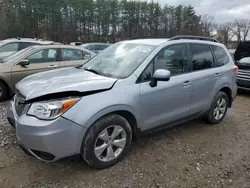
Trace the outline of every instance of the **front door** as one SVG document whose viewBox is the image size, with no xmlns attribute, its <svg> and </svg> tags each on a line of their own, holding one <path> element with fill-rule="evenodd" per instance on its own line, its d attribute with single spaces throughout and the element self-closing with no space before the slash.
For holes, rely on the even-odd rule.
<svg viewBox="0 0 250 188">
<path fill-rule="evenodd" d="M 84 51 L 76 49 L 64 48 L 62 48 L 61 51 L 61 67 L 69 67 L 78 65 L 83 64 L 89 59 L 91 58 L 91 54 L 88 53 Z"/>
<path fill-rule="evenodd" d="M 29 60 L 29 65 L 23 66 L 18 65 L 18 63 L 13 66 L 12 69 L 12 79 L 14 85 L 22 79 L 32 74 L 36 73 L 50 70 L 58 68 L 60 68 L 60 63 L 58 60 L 58 49 L 51 48 L 53 49 L 45 49 L 37 51 L 32 54 L 23 59 L 25 59 Z"/>
<path fill-rule="evenodd" d="M 140 99 L 141 111 L 141 116 L 143 124 L 142 130 L 145 130 L 153 128 L 157 126 L 173 122 L 177 120 L 180 120 L 190 115 L 190 103 L 192 90 L 192 86 L 190 80 L 190 74 L 188 73 L 187 54 L 187 49 L 185 44 L 179 44 L 177 45 L 173 45 L 163 48 L 155 57 L 144 71 L 140 77 L 140 89 L 141 95 Z M 165 69 L 171 71 L 171 77 L 169 81 L 158 81 L 157 86 L 152 88 L 149 83 L 153 74 L 157 69 Z"/>
</svg>

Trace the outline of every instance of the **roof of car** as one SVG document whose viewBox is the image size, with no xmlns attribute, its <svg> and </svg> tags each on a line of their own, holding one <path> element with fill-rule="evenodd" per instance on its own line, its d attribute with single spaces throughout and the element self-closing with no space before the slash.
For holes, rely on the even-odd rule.
<svg viewBox="0 0 250 188">
<path fill-rule="evenodd" d="M 41 49 L 56 48 L 67 48 L 80 50 L 85 51 L 89 53 L 95 53 L 89 50 L 78 46 L 67 45 L 57 44 L 55 45 L 51 44 L 53 45 L 46 45 L 42 46 L 36 45 L 38 46 L 33 46 L 30 48 L 37 49 Z"/>
<path fill-rule="evenodd" d="M 107 45 L 108 46 L 112 44 L 108 43 L 99 43 L 95 42 L 97 43 L 83 43 L 79 46 L 92 45 Z"/>
<path fill-rule="evenodd" d="M 123 41 L 120 41 L 124 43 L 129 43 L 142 44 L 149 45 L 158 46 L 164 43 L 169 42 L 173 42 L 180 43 L 184 42 L 193 43 L 199 43 L 210 44 L 219 46 L 223 46 L 224 45 L 218 42 L 212 41 L 214 39 L 210 39 L 206 37 L 201 37 L 201 39 L 197 39 L 200 37 L 194 38 L 177 38 L 173 37 L 175 38 L 151 38 L 139 39 L 135 39 Z"/>
<path fill-rule="evenodd" d="M 164 38 L 159 38 L 155 39 L 151 38 L 153 39 L 149 38 L 145 38 L 147 39 L 136 39 L 123 41 L 121 42 L 128 43 L 143 44 L 148 45 L 152 45 L 157 46 L 163 43 L 168 41 L 170 39 Z"/>
<path fill-rule="evenodd" d="M 17 42 L 26 42 L 33 43 L 46 44 L 50 44 L 54 42 L 52 41 L 46 41 L 37 39 L 29 38 L 10 38 L 8 39 L 2 40 L 1 43 Z"/>
</svg>

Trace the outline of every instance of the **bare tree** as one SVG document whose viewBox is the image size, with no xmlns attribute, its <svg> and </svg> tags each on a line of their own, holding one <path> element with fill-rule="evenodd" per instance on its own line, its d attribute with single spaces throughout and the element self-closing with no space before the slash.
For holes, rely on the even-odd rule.
<svg viewBox="0 0 250 188">
<path fill-rule="evenodd" d="M 211 16 L 206 14 L 204 15 L 203 15 L 201 19 L 201 23 L 203 27 L 202 29 L 203 31 L 203 35 L 206 36 L 211 36 L 211 34 L 214 28 L 214 26 L 213 21 L 214 23 L 214 18 Z"/>
<path fill-rule="evenodd" d="M 235 20 L 234 25 L 234 27 L 233 31 L 236 36 L 237 36 L 237 40 L 238 42 L 241 41 L 246 41 L 246 39 L 248 35 L 250 28 L 250 20 L 245 20 L 241 19 L 243 20 Z"/>
<path fill-rule="evenodd" d="M 229 43 L 235 35 L 235 33 L 233 31 L 233 24 L 229 22 L 227 23 L 221 24 L 216 26 L 217 33 L 218 35 L 218 39 L 227 46 L 229 45 Z"/>
</svg>

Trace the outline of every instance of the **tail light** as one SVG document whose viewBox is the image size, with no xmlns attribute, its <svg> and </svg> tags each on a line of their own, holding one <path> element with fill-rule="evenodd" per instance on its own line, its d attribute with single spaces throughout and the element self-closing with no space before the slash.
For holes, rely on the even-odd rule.
<svg viewBox="0 0 250 188">
<path fill-rule="evenodd" d="M 233 70 L 236 74 L 237 73 L 239 69 L 238 66 L 235 65 L 233 68 Z"/>
</svg>

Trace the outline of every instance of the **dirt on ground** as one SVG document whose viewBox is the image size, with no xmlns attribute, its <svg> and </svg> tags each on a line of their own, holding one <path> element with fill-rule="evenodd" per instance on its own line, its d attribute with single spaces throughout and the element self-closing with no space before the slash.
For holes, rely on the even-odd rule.
<svg viewBox="0 0 250 188">
<path fill-rule="evenodd" d="M 209 187 L 218 188 L 250 188 L 250 94 L 241 94 L 237 96 L 232 109 L 229 110 L 223 123 L 214 126 L 207 124 L 202 120 L 195 120 L 173 128 L 143 137 L 138 141 L 133 142 L 130 151 L 123 161 L 111 168 L 103 170 L 96 170 L 89 168 L 87 164 L 78 157 L 67 159 L 54 163 L 45 163 L 27 155 L 15 144 L 15 134 L 14 130 L 6 120 L 6 108 L 8 102 L 0 103 L 0 188 L 96 188 L 128 188 L 132 187 L 155 188 L 173 188 L 177 187 L 196 188 L 200 187 L 203 188 Z"/>
</svg>

